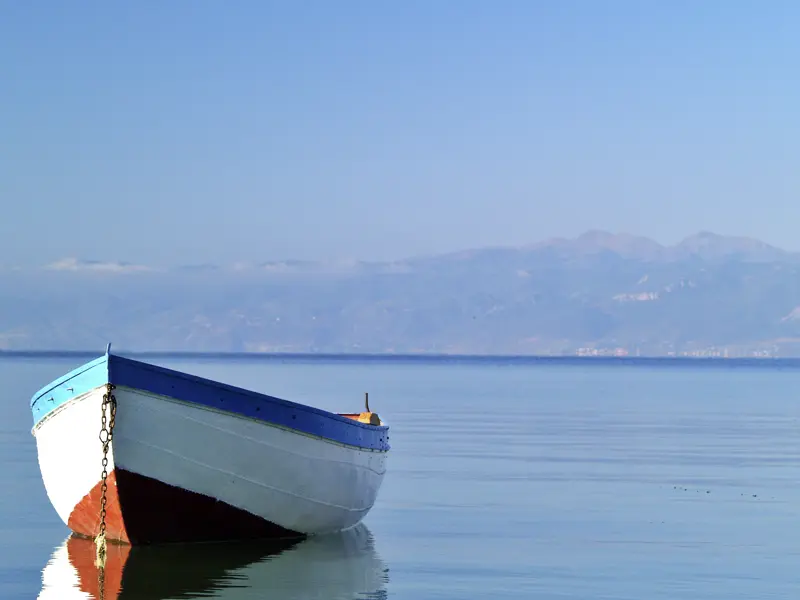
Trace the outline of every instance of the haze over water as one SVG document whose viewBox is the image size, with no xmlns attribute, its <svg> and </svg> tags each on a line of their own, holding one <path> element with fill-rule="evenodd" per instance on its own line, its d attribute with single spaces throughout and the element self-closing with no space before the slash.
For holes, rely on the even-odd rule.
<svg viewBox="0 0 800 600">
<path fill-rule="evenodd" d="M 499 360 L 463 363 L 435 361 L 398 362 L 158 359 L 153 362 L 336 411 L 359 410 L 368 391 L 371 405 L 393 428 L 389 470 L 377 503 L 362 527 L 347 535 L 305 542 L 283 549 L 237 545 L 186 549 L 184 553 L 133 552 L 126 562 L 121 598 L 449 598 L 675 599 L 787 598 L 797 589 L 800 521 L 798 389 L 800 369 L 660 366 L 615 366 L 573 361 L 562 364 L 513 364 Z M 4 492 L 0 497 L 0 598 L 91 598 L 91 581 L 79 580 L 73 561 L 82 550 L 64 546 L 69 534 L 47 499 L 38 468 L 28 400 L 39 387 L 85 360 L 79 358 L 2 358 L 0 372 L 5 385 L 0 424 L 0 472 Z"/>
</svg>

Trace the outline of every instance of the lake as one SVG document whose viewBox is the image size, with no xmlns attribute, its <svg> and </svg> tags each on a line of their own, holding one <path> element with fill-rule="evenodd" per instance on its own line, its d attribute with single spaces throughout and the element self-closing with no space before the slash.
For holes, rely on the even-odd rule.
<svg viewBox="0 0 800 600">
<path fill-rule="evenodd" d="M 361 527 L 339 536 L 309 540 L 282 549 L 263 544 L 137 549 L 127 557 L 119 598 L 316 598 L 469 599 L 473 598 L 600 599 L 692 599 L 787 598 L 796 592 L 800 576 L 800 368 L 592 364 L 581 360 L 560 364 L 505 361 L 399 361 L 158 358 L 151 362 L 340 412 L 361 410 L 366 391 L 372 408 L 393 427 L 388 472 L 376 505 Z M 0 599 L 95 598 L 98 584 L 81 575 L 80 563 L 94 550 L 70 536 L 48 501 L 39 473 L 28 402 L 31 395 L 44 384 L 83 362 L 85 358 L 0 358 L 0 376 L 5 384 L 0 425 L 0 472 L 4 491 L 0 498 Z"/>
</svg>

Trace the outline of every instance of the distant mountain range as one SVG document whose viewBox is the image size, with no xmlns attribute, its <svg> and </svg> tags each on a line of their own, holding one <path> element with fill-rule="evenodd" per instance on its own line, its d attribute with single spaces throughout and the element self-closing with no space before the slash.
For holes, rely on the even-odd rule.
<svg viewBox="0 0 800 600">
<path fill-rule="evenodd" d="M 800 356 L 800 256 L 753 239 L 700 232 L 671 247 L 643 237 L 592 230 L 575 239 L 553 239 L 521 247 L 484 248 L 390 262 L 329 262 L 283 261 L 229 265 L 193 265 L 167 269 L 122 263 L 66 259 L 38 269 L 0 268 L 0 350 L 104 350 L 107 340 L 123 351 L 194 351 L 372 353 L 710 355 L 729 356 Z"/>
</svg>

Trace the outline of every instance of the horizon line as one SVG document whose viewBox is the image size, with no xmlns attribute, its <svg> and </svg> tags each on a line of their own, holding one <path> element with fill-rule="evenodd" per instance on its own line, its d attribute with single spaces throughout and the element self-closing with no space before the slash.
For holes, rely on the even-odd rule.
<svg viewBox="0 0 800 600">
<path fill-rule="evenodd" d="M 663 365 L 667 363 L 674 365 L 680 363 L 685 364 L 748 365 L 795 366 L 800 368 L 800 356 L 777 357 L 773 356 L 761 357 L 683 356 L 656 355 L 624 356 L 608 355 L 604 356 L 592 355 L 498 354 L 402 353 L 391 353 L 271 352 L 223 351 L 128 351 L 124 350 L 111 353 L 132 358 L 211 359 L 233 360 L 237 359 L 264 360 L 359 361 L 395 362 L 412 361 L 443 362 L 449 361 L 478 362 L 505 361 L 520 363 L 587 363 L 624 364 L 631 366 L 642 364 Z M 0 350 L 0 358 L 98 358 L 104 355 L 105 351 L 39 349 L 35 350 Z"/>
</svg>

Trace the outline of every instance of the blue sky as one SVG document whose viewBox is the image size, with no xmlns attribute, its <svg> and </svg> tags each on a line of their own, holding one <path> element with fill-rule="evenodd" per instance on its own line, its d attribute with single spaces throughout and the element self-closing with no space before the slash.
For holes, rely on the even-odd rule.
<svg viewBox="0 0 800 600">
<path fill-rule="evenodd" d="M 159 264 L 300 258 L 383 259 L 487 245 L 517 245 L 596 228 L 642 234 L 670 244 L 698 230 L 753 236 L 798 251 L 799 200 L 800 4 L 790 2 L 569 0 L 548 2 L 496 0 L 226 2 L 138 0 L 130 3 L 108 3 L 6 2 L 0 10 L 0 190 L 0 263 L 37 264 L 67 256 Z"/>
</svg>

